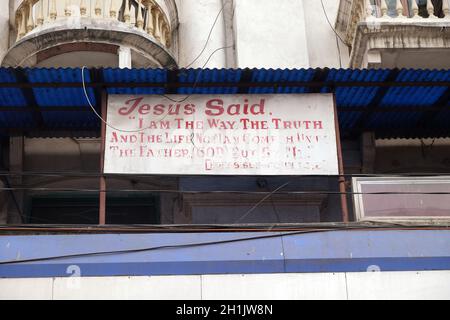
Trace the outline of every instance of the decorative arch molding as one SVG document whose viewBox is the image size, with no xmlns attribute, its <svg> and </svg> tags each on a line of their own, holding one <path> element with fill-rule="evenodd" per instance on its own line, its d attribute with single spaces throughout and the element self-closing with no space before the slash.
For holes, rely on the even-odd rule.
<svg viewBox="0 0 450 320">
<path fill-rule="evenodd" d="M 134 29 L 128 31 L 121 26 L 112 24 L 109 21 L 107 26 L 103 26 L 98 23 L 84 23 L 75 27 L 59 26 L 46 29 L 29 35 L 20 40 L 8 51 L 3 60 L 2 66 L 9 67 L 31 67 L 35 65 L 39 62 L 39 57 L 53 48 L 70 44 L 84 43 L 88 42 L 92 44 L 103 44 L 109 47 L 114 46 L 123 46 L 131 48 L 134 53 L 134 57 L 140 60 L 138 66 L 176 68 L 177 64 L 176 60 L 171 53 L 152 37 L 144 32 L 138 32 Z"/>
<path fill-rule="evenodd" d="M 168 15 L 169 15 L 171 25 L 173 30 L 177 30 L 179 25 L 179 21 L 178 8 L 176 4 L 175 0 L 157 0 L 156 2 L 162 7 L 166 6 Z"/>
<path fill-rule="evenodd" d="M 350 68 L 381 67 L 381 58 L 378 53 L 382 50 L 430 49 L 450 49 L 450 22 L 435 21 L 427 24 L 409 24 L 381 23 L 375 27 L 369 23 L 363 22 L 358 24 L 353 42 L 353 48 L 350 57 Z"/>
<path fill-rule="evenodd" d="M 101 45 L 107 44 L 130 48 L 133 62 L 136 67 L 172 67 L 176 66 L 175 58 L 178 54 L 178 10 L 175 0 L 72 0 L 68 1 L 46 0 L 12 0 L 11 5 L 11 24 L 16 27 L 11 30 L 10 38 L 16 38 L 3 61 L 3 66 L 34 66 L 39 59 L 34 56 L 43 50 L 48 50 L 59 45 L 83 42 Z M 71 39 L 65 33 L 73 35 L 75 39 Z M 139 5 L 143 10 L 138 10 Z M 85 35 L 83 31 L 90 34 Z M 60 38 L 56 41 L 51 40 Z"/>
</svg>

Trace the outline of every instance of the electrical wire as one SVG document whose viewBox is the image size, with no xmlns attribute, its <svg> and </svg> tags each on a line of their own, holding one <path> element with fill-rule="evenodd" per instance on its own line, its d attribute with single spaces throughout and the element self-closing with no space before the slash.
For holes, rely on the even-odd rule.
<svg viewBox="0 0 450 320">
<path fill-rule="evenodd" d="M 333 27 L 329 19 L 324 5 L 323 0 L 321 0 L 322 9 L 326 19 L 330 27 L 333 31 L 335 35 L 336 41 L 336 48 L 337 46 L 339 65 L 341 69 L 343 65 L 342 64 L 341 49 L 339 44 L 339 40 L 341 40 L 348 48 L 348 46 L 338 34 L 336 30 Z"/>
<path fill-rule="evenodd" d="M 82 86 L 86 101 L 87 101 L 89 106 L 97 117 L 108 127 L 119 132 L 128 133 L 136 133 L 143 132 L 150 129 L 152 127 L 141 128 L 143 129 L 129 130 L 121 129 L 111 124 L 104 119 L 97 111 L 93 105 L 91 101 L 87 92 L 86 84 L 85 79 L 85 75 L 84 70 L 88 67 L 83 66 L 81 70 L 82 82 Z M 193 92 L 196 89 L 200 79 L 200 77 L 206 66 L 209 62 L 213 55 L 220 51 L 226 49 L 234 47 L 232 46 L 226 46 L 217 49 L 211 53 L 202 69 L 198 73 L 195 81 L 192 87 Z M 182 103 L 186 101 L 194 94 L 187 95 L 184 99 L 176 100 L 166 95 L 160 94 L 155 94 L 155 95 L 166 98 L 172 102 L 177 103 Z M 163 121 L 170 113 L 172 109 L 172 105 L 168 111 L 166 115 L 162 118 L 156 121 Z"/>
<path fill-rule="evenodd" d="M 162 177 L 159 175 L 137 174 L 106 174 L 91 172 L 76 172 L 72 171 L 56 172 L 42 172 L 18 171 L 12 172 L 0 171 L 0 176 L 13 176 L 46 177 L 88 177 L 92 178 L 103 177 L 108 177 L 112 178 L 116 177 L 121 178 L 125 177 L 130 178 L 143 178 Z M 446 173 L 430 173 L 418 172 L 416 173 L 398 173 L 392 174 L 386 173 L 364 174 L 342 174 L 325 176 L 321 175 L 302 175 L 302 178 L 327 178 L 342 177 L 351 178 L 355 177 L 360 178 L 399 178 L 418 177 L 422 178 L 429 177 L 450 177 L 450 172 Z M 210 176 L 213 177 L 219 177 L 223 179 L 234 179 L 237 177 L 231 176 Z M 203 176 L 191 175 L 190 177 L 205 177 Z M 240 176 L 243 177 L 253 177 L 251 176 Z M 287 177 L 285 176 L 276 176 L 279 177 Z"/>
<path fill-rule="evenodd" d="M 228 46 L 226 46 L 218 48 L 212 52 L 201 69 L 198 69 L 198 73 L 191 89 L 192 89 L 193 92 L 197 87 L 198 84 L 200 80 L 200 77 L 202 73 L 205 69 L 207 65 L 215 54 L 219 51 L 235 47 L 232 45 Z M 157 95 L 165 98 L 175 103 L 182 103 L 184 102 L 194 94 L 188 94 L 185 98 L 184 98 L 180 100 L 176 100 L 166 95 L 162 94 L 157 94 Z"/>
<path fill-rule="evenodd" d="M 128 130 L 120 129 L 112 125 L 105 120 L 97 111 L 93 105 L 91 101 L 87 92 L 84 71 L 87 67 L 83 66 L 81 71 L 83 90 L 85 97 L 90 107 L 96 116 L 107 126 L 112 129 L 120 132 L 129 133 L 137 133 L 145 131 L 151 128 L 149 127 L 133 130 Z M 215 20 L 209 32 L 207 39 L 203 48 L 198 56 L 189 64 L 184 68 L 188 68 L 191 66 L 202 56 L 205 51 L 210 40 L 214 29 L 225 7 L 229 3 L 224 2 L 220 10 L 217 15 Z M 195 81 L 192 87 L 193 92 L 194 91 L 200 79 L 201 74 L 214 55 L 218 52 L 227 49 L 235 47 L 234 46 L 227 46 L 221 47 L 213 51 L 210 55 L 201 69 L 198 73 Z M 166 95 L 162 94 L 155 94 L 158 96 L 164 97 L 172 102 L 177 103 L 182 103 L 192 96 L 191 94 L 180 100 L 176 100 Z M 160 121 L 164 120 L 170 112 L 172 107 L 171 107 L 163 118 L 158 120 Z"/>
<path fill-rule="evenodd" d="M 273 211 L 277 220 L 277 223 L 281 223 L 281 218 L 274 200 L 273 197 L 270 197 L 270 200 Z M 267 191 L 271 192 L 271 191 L 268 185 L 267 187 Z"/>
<path fill-rule="evenodd" d="M 97 111 L 93 105 L 91 101 L 87 92 L 86 84 L 85 79 L 85 75 L 84 70 L 88 67 L 84 66 L 81 69 L 82 85 L 86 100 L 88 104 L 96 116 L 107 126 L 112 129 L 120 132 L 129 133 L 137 133 L 145 131 L 149 129 L 150 128 L 146 128 L 135 130 L 128 130 L 120 129 L 112 125 L 103 118 Z"/>
<path fill-rule="evenodd" d="M 119 192 L 142 193 L 162 193 L 195 194 L 245 194 L 258 195 L 285 194 L 319 194 L 338 195 L 342 194 L 355 195 L 448 195 L 450 192 L 349 192 L 325 191 L 292 191 L 280 192 L 280 189 L 285 188 L 288 183 L 273 192 L 267 191 L 220 190 L 198 190 L 192 191 L 180 190 L 160 189 L 156 188 L 150 189 L 117 189 L 101 190 L 97 188 L 59 188 L 37 187 L 24 186 L 14 187 L 8 186 L 0 188 L 3 191 L 42 191 L 65 192 L 99 192 L 110 193 Z M 133 175 L 111 174 L 73 172 L 50 173 L 29 172 L 0 172 L 0 177 L 20 176 L 21 177 L 41 177 L 52 178 L 59 177 L 96 178 L 103 177 L 108 178 L 145 179 L 157 177 L 161 177 L 158 175 Z M 315 175 L 301 176 L 304 178 L 319 178 L 326 179 L 342 177 L 347 178 L 407 178 L 448 177 L 450 174 L 434 173 L 407 173 L 405 174 L 347 174 L 332 176 L 319 176 Z M 227 177 L 219 176 L 220 179 L 235 179 L 235 177 Z"/>
<path fill-rule="evenodd" d="M 226 194 L 249 195 L 266 195 L 270 196 L 275 194 L 292 195 L 450 195 L 450 191 L 446 192 L 354 192 L 324 191 L 295 191 L 275 192 L 253 191 L 231 190 L 201 190 L 195 191 L 177 190 L 155 189 L 112 189 L 108 190 L 75 188 L 49 188 L 27 187 L 17 187 L 9 188 L 1 187 L 0 191 L 27 191 L 44 192 L 48 191 L 53 192 L 74 192 L 97 193 L 118 193 L 122 192 L 127 193 L 154 193 L 177 194 L 190 194 L 194 195 L 199 194 Z"/>
<path fill-rule="evenodd" d="M 312 233 L 312 231 L 301 232 L 285 233 L 273 235 L 267 235 L 255 237 L 250 237 L 227 240 L 208 242 L 201 242 L 188 244 L 176 245 L 168 245 L 135 249 L 121 250 L 111 251 L 93 252 L 47 257 L 28 259 L 8 261 L 0 261 L 0 265 L 18 264 L 36 262 L 41 262 L 59 260 L 63 259 L 87 257 L 98 256 L 110 255 L 117 254 L 126 254 L 146 252 L 169 249 L 182 249 L 206 246 L 216 245 L 227 244 L 250 241 L 261 240 L 281 237 L 286 236 L 297 235 L 307 233 Z"/>
<path fill-rule="evenodd" d="M 342 38 L 335 29 L 330 21 L 330 20 L 327 13 L 324 5 L 323 0 L 320 0 L 322 6 L 323 12 L 328 23 L 330 27 L 335 34 L 338 39 L 347 47 L 349 47 L 349 46 Z"/>
<path fill-rule="evenodd" d="M 341 51 L 338 38 L 336 35 L 336 44 L 338 52 L 339 64 L 340 68 L 342 68 L 343 67 L 342 62 Z"/>
<path fill-rule="evenodd" d="M 212 35 L 212 33 L 218 21 L 220 16 L 228 2 L 224 2 L 220 10 L 217 15 L 215 20 L 211 28 L 208 36 L 204 46 L 203 48 L 197 57 L 190 63 L 183 68 L 189 68 L 202 56 L 205 51 L 210 40 Z"/>
<path fill-rule="evenodd" d="M 271 192 L 260 201 L 257 203 L 249 210 L 233 223 L 238 223 L 243 220 L 261 205 L 265 201 L 270 198 L 275 194 L 290 184 L 290 182 L 287 182 Z"/>
<path fill-rule="evenodd" d="M 180 249 L 193 247 L 206 246 L 264 239 L 304 234 L 311 233 L 339 231 L 337 230 L 316 230 L 314 231 L 304 231 L 257 237 L 236 239 L 220 241 L 179 245 L 171 245 L 138 249 L 100 252 L 84 253 L 63 256 L 49 257 L 21 260 L 0 262 L 0 265 L 33 262 L 47 261 L 70 258 L 105 255 L 116 254 L 122 254 L 144 252 L 168 249 Z M 133 133 L 141 132 L 150 128 L 136 130 L 122 130 L 111 125 L 100 116 L 93 106 L 88 95 L 85 82 L 84 70 L 87 67 L 82 67 L 83 89 L 90 106 L 98 118 L 109 127 L 117 131 Z M 259 202 L 238 220 L 239 222 L 253 211 L 262 203 L 290 183 L 286 183 L 272 192 L 250 192 L 251 194 L 269 194 Z M 156 190 L 151 190 L 151 192 L 190 193 L 231 193 L 248 194 L 249 192 L 235 191 L 194 191 Z M 200 53 L 186 68 L 188 68 L 198 60 L 203 54 L 206 49 L 211 37 L 212 33 L 225 6 L 224 4 L 218 14 L 210 31 L 204 47 Z M 448 195 L 450 192 L 417 193 L 403 192 L 402 193 L 392 192 L 360 193 L 348 192 L 347 194 L 374 194 L 378 195 L 387 194 L 409 194 L 414 195 L 418 194 L 439 195 Z M 202 69 L 198 74 L 192 89 L 195 89 L 200 77 L 201 73 L 208 63 L 214 54 L 221 50 L 231 48 L 234 46 L 229 46 L 216 49 L 209 57 Z M 347 45 L 332 26 L 327 14 L 322 0 L 321 1 L 323 10 L 328 23 L 336 35 L 336 40 L 340 39 L 347 47 Z M 57 190 L 48 188 L 0 188 L 1 190 Z M 287 194 L 325 194 L 322 192 L 298 192 L 287 192 Z M 174 102 L 180 103 L 186 101 L 191 95 L 181 100 L 173 100 L 169 97 L 164 95 L 160 95 Z M 149 192 L 149 190 L 122 190 L 125 192 Z M 327 194 L 345 194 L 342 192 L 326 192 Z M 79 191 L 86 191 L 89 189 L 70 189 L 70 191 L 74 190 Z M 107 192 L 117 192 L 117 190 L 108 190 Z M 96 189 L 91 192 L 102 192 Z M 412 175 L 400 175 L 409 177 Z M 374 176 L 372 175 L 360 175 L 363 176 Z M 338 44 L 338 50 L 340 54 L 340 49 Z M 7 175 L 1 172 L 0 175 Z M 441 177 L 442 174 L 435 174 Z M 341 58 L 339 53 L 339 59 Z M 340 61 L 342 67 L 342 62 Z"/>
</svg>

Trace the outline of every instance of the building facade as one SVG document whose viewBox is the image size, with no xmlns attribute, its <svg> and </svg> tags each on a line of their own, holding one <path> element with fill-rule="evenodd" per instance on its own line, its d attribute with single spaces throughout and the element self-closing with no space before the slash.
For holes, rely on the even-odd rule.
<svg viewBox="0 0 450 320">
<path fill-rule="evenodd" d="M 450 240 L 447 228 L 450 216 L 450 85 L 450 0 L 20 0 L 13 0 L 0 3 L 1 109 L 1 143 L 0 219 L 1 229 L 0 298 L 40 297 L 33 292 L 22 293 L 36 284 L 43 297 L 70 298 L 86 297 L 86 292 L 112 298 L 186 298 L 227 298 L 243 291 L 246 298 L 308 298 L 449 298 Z M 230 94 L 260 97 L 269 94 L 333 94 L 339 125 L 338 135 L 340 174 L 328 176 L 190 176 L 175 173 L 168 175 L 103 175 L 105 130 L 109 127 L 103 107 L 109 95 L 177 95 L 187 100 L 194 94 L 217 95 Z M 113 252 L 156 247 L 161 251 L 120 255 Z M 165 247 L 196 243 L 201 245 L 171 251 Z M 47 265 L 38 258 L 61 256 Z M 108 251 L 113 254 L 92 257 L 87 253 Z M 268 282 L 278 286 L 274 293 L 266 290 Z M 213 291 L 228 282 L 222 295 Z M 407 294 L 402 288 L 407 282 L 412 288 Z M 74 258 L 66 256 L 78 253 L 87 255 Z"/>
</svg>

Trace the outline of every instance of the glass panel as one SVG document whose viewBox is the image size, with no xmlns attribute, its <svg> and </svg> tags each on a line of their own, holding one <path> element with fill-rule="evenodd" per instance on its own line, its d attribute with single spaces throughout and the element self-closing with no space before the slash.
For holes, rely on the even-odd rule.
<svg viewBox="0 0 450 320">
<path fill-rule="evenodd" d="M 432 3 L 435 9 L 434 13 L 437 17 L 441 18 L 445 17 L 444 16 L 442 8 L 443 7 L 442 4 L 443 4 L 442 0 L 432 0 Z M 428 18 L 429 16 L 427 9 L 427 0 L 418 0 L 419 11 L 419 15 L 423 17 Z M 449 0 L 445 0 L 447 1 Z"/>
<path fill-rule="evenodd" d="M 374 218 L 389 217 L 450 217 L 450 195 L 433 194 L 428 193 L 444 193 L 450 191 L 450 182 L 446 182 L 438 181 L 434 182 L 404 181 L 394 182 L 386 180 L 384 183 L 378 182 L 361 182 L 362 203 L 364 212 L 364 217 Z M 413 194 L 382 194 L 376 195 L 363 193 L 415 193 Z"/>
<path fill-rule="evenodd" d="M 28 223 L 37 224 L 56 224 L 93 225 L 99 223 L 99 200 L 98 196 L 64 193 L 66 194 L 56 194 L 44 196 L 35 196 L 30 198 Z M 127 197 L 110 195 L 107 198 L 107 224 L 159 224 L 158 216 L 157 199 L 153 195 L 141 196 L 131 196 Z"/>
</svg>

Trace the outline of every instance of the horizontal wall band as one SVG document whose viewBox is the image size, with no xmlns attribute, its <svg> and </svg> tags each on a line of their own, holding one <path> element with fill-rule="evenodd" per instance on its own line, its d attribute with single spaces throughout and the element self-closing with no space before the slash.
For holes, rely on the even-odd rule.
<svg viewBox="0 0 450 320">
<path fill-rule="evenodd" d="M 71 277 L 74 266 L 80 270 L 81 276 L 141 276 L 164 275 L 227 274 L 353 272 L 380 271 L 409 271 L 450 270 L 450 231 L 405 231 L 394 230 L 390 231 L 339 231 L 331 233 L 315 233 L 220 244 L 167 249 L 129 253 L 121 253 L 58 259 L 49 261 L 0 265 L 0 278 Z M 0 261 L 22 260 L 26 259 L 109 250 L 114 251 L 148 246 L 173 245 L 184 245 L 193 243 L 236 239 L 261 235 L 257 233 L 180 233 L 176 234 L 151 234 L 129 235 L 124 234 L 94 235 L 22 236 L 0 236 Z"/>
</svg>

